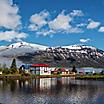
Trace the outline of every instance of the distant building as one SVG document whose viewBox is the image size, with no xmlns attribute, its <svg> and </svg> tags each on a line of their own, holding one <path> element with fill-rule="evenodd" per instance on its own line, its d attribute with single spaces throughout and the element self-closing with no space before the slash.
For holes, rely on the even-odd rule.
<svg viewBox="0 0 104 104">
<path fill-rule="evenodd" d="M 19 68 L 23 71 L 25 71 L 25 73 L 30 73 L 30 66 L 32 65 L 26 64 L 23 65 Z"/>
<path fill-rule="evenodd" d="M 70 71 L 68 69 L 62 68 L 56 68 L 50 73 L 55 74 L 65 75 L 70 74 Z"/>
<path fill-rule="evenodd" d="M 88 74 L 94 74 L 95 72 L 93 69 L 89 68 L 82 68 L 80 69 L 79 69 L 77 73 L 81 75 Z"/>
</svg>

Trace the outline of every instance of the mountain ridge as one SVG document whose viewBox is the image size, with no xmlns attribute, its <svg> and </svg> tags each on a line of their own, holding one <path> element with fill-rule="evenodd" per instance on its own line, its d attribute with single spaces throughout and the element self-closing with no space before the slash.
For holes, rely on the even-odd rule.
<svg viewBox="0 0 104 104">
<path fill-rule="evenodd" d="M 37 44 L 33 44 L 25 42 L 17 42 L 19 43 L 14 43 L 10 45 L 6 46 L 0 46 L 0 56 L 5 57 L 11 57 L 15 56 L 16 57 L 21 61 L 24 63 L 28 64 L 33 63 L 47 63 L 51 65 L 52 66 L 62 66 L 69 67 L 75 65 L 78 67 L 104 67 L 104 51 L 92 46 L 80 45 L 75 45 L 63 46 L 59 46 L 51 47 Z"/>
</svg>

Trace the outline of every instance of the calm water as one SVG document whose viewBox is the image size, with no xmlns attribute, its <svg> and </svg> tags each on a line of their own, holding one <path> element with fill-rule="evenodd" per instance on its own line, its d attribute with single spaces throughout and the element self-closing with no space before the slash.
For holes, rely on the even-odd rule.
<svg viewBox="0 0 104 104">
<path fill-rule="evenodd" d="M 41 79 L 37 79 L 26 81 L 19 81 L 21 80 L 13 81 L 0 81 L 0 103 L 5 104 L 104 104 L 104 81 L 88 81 L 76 80 L 69 78 L 45 78 Z"/>
</svg>

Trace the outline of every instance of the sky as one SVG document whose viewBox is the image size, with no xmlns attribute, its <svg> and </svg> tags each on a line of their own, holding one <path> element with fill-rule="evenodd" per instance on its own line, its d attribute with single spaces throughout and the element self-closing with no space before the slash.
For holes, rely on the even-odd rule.
<svg viewBox="0 0 104 104">
<path fill-rule="evenodd" d="M 104 0 L 0 0 L 0 45 L 5 45 L 20 41 L 31 42 L 29 43 L 34 43 L 51 46 L 58 46 L 80 44 L 94 46 L 100 49 L 104 49 L 103 43 L 104 39 Z"/>
</svg>

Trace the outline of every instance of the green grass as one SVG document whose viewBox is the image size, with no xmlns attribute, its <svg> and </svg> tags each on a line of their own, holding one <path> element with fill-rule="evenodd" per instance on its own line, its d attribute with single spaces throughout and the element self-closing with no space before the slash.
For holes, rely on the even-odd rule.
<svg viewBox="0 0 104 104">
<path fill-rule="evenodd" d="M 99 75 L 78 75 L 77 74 L 76 79 L 90 79 L 88 80 L 93 79 L 104 79 L 104 75 L 103 75 L 97 74 Z"/>
<path fill-rule="evenodd" d="M 57 74 L 59 75 L 52 75 L 54 74 L 50 75 L 37 75 L 31 74 L 27 76 L 19 74 L 2 74 L 1 76 L 0 74 L 0 78 L 5 79 L 28 79 L 41 78 L 49 78 L 62 77 L 70 77 L 70 75 L 63 75 Z M 75 77 L 76 79 L 87 80 L 104 80 L 104 75 L 96 74 L 98 75 L 77 75 L 72 77 Z"/>
<path fill-rule="evenodd" d="M 0 76 L 21 76 L 21 74 L 3 74 L 1 75 Z"/>
<path fill-rule="evenodd" d="M 39 75 L 31 74 L 27 75 L 17 74 L 2 74 L 1 76 L 0 74 L 0 79 L 28 79 L 41 78 L 52 78 L 59 77 L 57 78 L 62 77 L 70 77 L 74 75 L 63 75 L 57 74 L 59 75 L 52 75 L 54 74 L 50 75 Z"/>
</svg>

